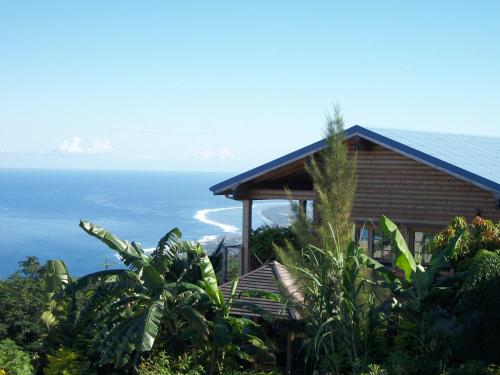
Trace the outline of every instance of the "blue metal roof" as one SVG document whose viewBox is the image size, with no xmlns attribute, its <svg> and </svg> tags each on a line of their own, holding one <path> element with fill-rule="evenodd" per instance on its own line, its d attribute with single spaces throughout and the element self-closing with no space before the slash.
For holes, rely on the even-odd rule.
<svg viewBox="0 0 500 375">
<path fill-rule="evenodd" d="M 368 128 L 357 125 L 345 130 L 346 139 L 356 136 L 369 140 L 382 146 L 472 183 L 486 189 L 500 194 L 500 138 L 479 136 L 412 131 L 405 130 Z M 229 179 L 213 186 L 209 189 L 215 194 L 222 193 L 235 188 L 240 184 L 248 181 L 265 173 L 310 155 L 325 147 L 326 141 L 322 140 Z"/>
</svg>

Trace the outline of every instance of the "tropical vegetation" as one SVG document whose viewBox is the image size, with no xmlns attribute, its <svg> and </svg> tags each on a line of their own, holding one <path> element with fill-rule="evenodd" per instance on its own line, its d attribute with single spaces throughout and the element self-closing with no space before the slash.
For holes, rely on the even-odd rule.
<svg viewBox="0 0 500 375">
<path fill-rule="evenodd" d="M 263 227 L 251 233 L 255 254 L 253 267 L 277 258 L 294 275 L 300 298 L 253 291 L 237 293 L 239 280 L 236 276 L 222 292 L 220 281 L 222 245 L 210 256 L 200 244 L 182 240 L 181 233 L 176 227 L 162 237 L 151 255 L 146 254 L 139 243 L 122 240 L 97 224 L 81 221 L 81 228 L 113 251 L 123 263 L 120 268 L 100 271 L 79 277 L 73 277 L 62 260 L 50 260 L 43 266 L 34 256 L 20 262 L 20 270 L 0 283 L 0 375 L 43 374 L 47 375 L 136 374 L 144 375 L 209 374 L 283 374 L 283 337 L 292 327 L 296 335 L 292 372 L 296 374 L 334 374 L 377 375 L 436 374 L 445 375 L 500 374 L 498 342 L 500 331 L 500 225 L 476 216 L 471 222 L 457 216 L 424 249 L 433 257 L 424 267 L 412 253 L 397 225 L 383 215 L 379 227 L 390 240 L 395 268 L 388 268 L 370 257 L 357 243 L 350 217 L 356 182 L 355 158 L 350 158 L 343 140 L 343 120 L 338 110 L 328 120 L 326 134 L 328 147 L 306 164 L 318 196 L 316 207 L 319 216 L 313 220 L 297 205 L 292 205 L 296 216 L 291 228 Z M 279 300 L 297 311 L 302 319 L 287 323 L 277 320 L 256 305 L 240 300 L 241 295 Z M 233 313 L 241 307 L 259 314 L 262 318 L 253 319 Z"/>
</svg>

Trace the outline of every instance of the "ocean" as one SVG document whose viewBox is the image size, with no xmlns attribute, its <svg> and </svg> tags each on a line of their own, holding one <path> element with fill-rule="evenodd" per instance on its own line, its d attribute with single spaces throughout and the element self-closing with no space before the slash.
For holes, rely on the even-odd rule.
<svg viewBox="0 0 500 375">
<path fill-rule="evenodd" d="M 121 238 L 141 243 L 144 249 L 152 249 L 166 232 L 177 226 L 183 234 L 183 239 L 202 243 L 209 251 L 224 237 L 227 244 L 236 244 L 241 242 L 241 203 L 219 196 L 214 196 L 209 190 L 210 186 L 232 176 L 222 173 L 176 172 L 36 170 L 19 169 L 0 169 L 0 277 L 6 277 L 18 269 L 18 262 L 33 254 L 43 262 L 49 259 L 63 259 L 71 274 L 77 276 L 104 269 L 105 265 L 118 266 L 118 260 L 113 252 L 97 239 L 86 234 L 78 225 L 81 219 L 90 221 L 104 227 Z M 253 228 L 267 224 L 287 225 L 289 206 L 287 202 L 263 202 L 254 203 L 253 214 Z"/>
</svg>

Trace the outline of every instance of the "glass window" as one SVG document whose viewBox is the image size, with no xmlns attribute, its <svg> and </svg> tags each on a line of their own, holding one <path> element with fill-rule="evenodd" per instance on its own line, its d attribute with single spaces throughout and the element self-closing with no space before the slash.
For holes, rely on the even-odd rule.
<svg viewBox="0 0 500 375">
<path fill-rule="evenodd" d="M 373 232 L 373 258 L 381 261 L 385 263 L 392 263 L 391 243 L 390 238 L 384 236 L 383 231 L 379 229 L 375 229 Z"/>
<path fill-rule="evenodd" d="M 428 264 L 431 259 L 431 254 L 427 253 L 427 248 L 435 233 L 425 232 L 414 232 L 414 256 L 417 263 L 424 264 Z"/>
<path fill-rule="evenodd" d="M 368 237 L 369 233 L 368 229 L 364 228 L 363 228 L 359 230 L 358 243 L 359 247 L 363 248 L 362 249 L 366 250 L 366 253 L 368 253 Z"/>
<path fill-rule="evenodd" d="M 367 255 L 368 253 L 369 247 L 368 243 L 369 231 L 367 228 L 361 228 L 356 231 L 356 238 L 358 246 L 366 251 Z"/>
</svg>

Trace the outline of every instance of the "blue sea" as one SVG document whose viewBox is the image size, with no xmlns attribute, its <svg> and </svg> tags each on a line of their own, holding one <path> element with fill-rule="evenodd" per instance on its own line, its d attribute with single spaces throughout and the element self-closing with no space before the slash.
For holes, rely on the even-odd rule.
<svg viewBox="0 0 500 375">
<path fill-rule="evenodd" d="M 220 173 L 109 171 L 28 170 L 0 169 L 0 277 L 6 277 L 18 268 L 18 262 L 30 255 L 36 256 L 43 262 L 49 259 L 63 259 L 72 275 L 77 276 L 103 269 L 106 262 L 118 266 L 116 255 L 97 239 L 86 234 L 78 225 L 81 219 L 97 223 L 123 239 L 138 241 L 146 249 L 153 249 L 161 237 L 173 227 L 177 227 L 183 232 L 183 239 L 201 242 L 210 251 L 223 237 L 229 245 L 239 243 L 241 234 L 241 203 L 219 196 L 213 196 L 208 187 L 232 176 Z M 286 224 L 288 219 L 288 202 L 261 202 L 253 205 L 253 227 L 265 224 Z"/>
</svg>

